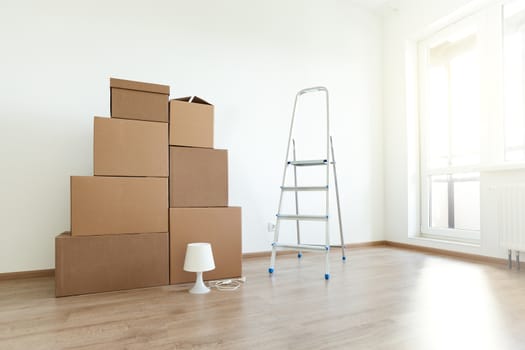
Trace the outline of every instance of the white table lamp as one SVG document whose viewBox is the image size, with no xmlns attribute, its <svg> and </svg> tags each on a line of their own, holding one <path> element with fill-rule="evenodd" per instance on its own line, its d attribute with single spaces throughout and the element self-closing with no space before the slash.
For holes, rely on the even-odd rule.
<svg viewBox="0 0 525 350">
<path fill-rule="evenodd" d="M 203 294 L 207 293 L 211 290 L 207 287 L 206 287 L 203 281 L 202 272 L 209 271 L 215 269 L 215 265 L 211 245 L 210 243 L 189 243 L 187 247 L 184 265 L 184 270 L 190 272 L 195 272 L 197 273 L 195 285 L 189 291 L 190 293 L 197 294 Z"/>
</svg>

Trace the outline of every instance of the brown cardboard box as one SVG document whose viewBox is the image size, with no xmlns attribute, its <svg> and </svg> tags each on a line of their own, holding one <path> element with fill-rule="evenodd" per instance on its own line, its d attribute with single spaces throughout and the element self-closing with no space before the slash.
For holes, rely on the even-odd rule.
<svg viewBox="0 0 525 350">
<path fill-rule="evenodd" d="M 111 98 L 111 118 L 118 118 L 144 120 L 149 121 L 168 122 L 168 103 L 170 90 L 169 86 L 111 78 L 110 80 Z"/>
<path fill-rule="evenodd" d="M 55 270 L 56 296 L 63 296 L 138 288 L 165 285 L 169 283 L 168 233 L 142 234 L 130 234 L 114 236 L 73 236 L 66 232 L 56 237 L 55 242 Z"/>
<path fill-rule="evenodd" d="M 170 100 L 170 145 L 196 147 L 213 148 L 214 142 L 214 106 L 202 99 L 196 96 L 194 97 L 187 97 Z"/>
<path fill-rule="evenodd" d="M 95 117 L 94 122 L 94 174 L 100 176 L 108 175 L 113 176 L 137 176 L 168 177 L 169 170 L 168 161 L 168 125 L 164 123 Z"/>
<path fill-rule="evenodd" d="M 71 176 L 71 221 L 72 235 L 91 235 L 139 233 L 168 232 L 168 178 L 97 177 L 80 176 Z"/>
<path fill-rule="evenodd" d="M 183 270 L 186 249 L 187 243 L 200 242 L 206 242 L 211 243 L 216 269 L 203 273 L 204 279 L 209 280 L 238 277 L 242 275 L 242 240 L 241 207 L 229 207 L 225 208 L 170 208 L 170 283 L 175 284 L 195 281 L 195 274 Z"/>
<path fill-rule="evenodd" d="M 228 157 L 227 150 L 220 150 L 201 148 L 177 147 L 170 147 L 170 207 L 224 207 L 228 206 Z"/>
</svg>

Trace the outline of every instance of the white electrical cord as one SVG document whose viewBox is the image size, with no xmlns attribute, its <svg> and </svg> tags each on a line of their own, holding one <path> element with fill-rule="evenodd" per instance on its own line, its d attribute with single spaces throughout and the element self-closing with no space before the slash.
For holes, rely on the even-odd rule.
<svg viewBox="0 0 525 350">
<path fill-rule="evenodd" d="M 244 277 L 233 279 L 229 279 L 210 281 L 209 280 L 208 285 L 210 288 L 214 288 L 220 291 L 233 291 L 239 289 L 242 284 L 246 282 L 246 277 L 242 276 Z"/>
</svg>

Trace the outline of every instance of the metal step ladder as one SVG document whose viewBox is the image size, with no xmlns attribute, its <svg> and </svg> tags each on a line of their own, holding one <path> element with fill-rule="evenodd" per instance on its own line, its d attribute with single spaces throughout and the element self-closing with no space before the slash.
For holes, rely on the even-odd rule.
<svg viewBox="0 0 525 350">
<path fill-rule="evenodd" d="M 280 195 L 272 248 L 270 266 L 268 270 L 271 275 L 275 272 L 275 265 L 276 255 L 278 250 L 298 250 L 298 258 L 302 258 L 302 251 L 320 251 L 325 253 L 325 272 L 324 277 L 327 281 L 330 277 L 329 255 L 330 251 L 329 214 L 329 193 L 330 165 L 333 166 L 334 179 L 337 207 L 338 218 L 342 255 L 342 261 L 346 260 L 340 208 L 339 193 L 337 178 L 335 158 L 332 139 L 329 129 L 329 97 L 328 90 L 324 87 L 314 87 L 301 90 L 297 93 L 295 98 L 290 128 Z M 307 93 L 325 93 L 326 108 L 326 156 L 324 159 L 310 160 L 296 160 L 296 154 L 295 141 L 292 137 L 297 106 L 299 98 Z M 325 192 L 325 215 L 304 215 L 299 213 L 299 192 Z M 325 226 L 324 244 L 301 244 L 300 225 L 300 221 L 318 221 L 325 222 Z M 326 168 L 326 183 L 321 186 L 297 186 L 297 167 L 310 167 L 312 166 L 320 166 Z M 279 237 L 280 225 L 282 220 L 290 220 L 295 221 L 297 244 L 289 244 L 279 243 Z M 286 192 L 294 192 L 295 206 L 295 213 L 291 214 L 282 214 L 283 194 Z M 285 186 L 287 175 L 287 170 L 293 166 L 294 186 L 290 187 Z M 292 146 L 292 160 L 289 159 L 290 153 L 290 146 Z"/>
</svg>

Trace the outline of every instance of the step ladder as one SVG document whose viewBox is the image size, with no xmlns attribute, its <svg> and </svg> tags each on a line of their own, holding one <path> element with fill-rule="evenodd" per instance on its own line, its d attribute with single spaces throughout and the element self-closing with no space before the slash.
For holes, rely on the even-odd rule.
<svg viewBox="0 0 525 350">
<path fill-rule="evenodd" d="M 271 275 L 275 272 L 275 265 L 276 255 L 278 250 L 298 250 L 298 258 L 302 258 L 302 251 L 317 251 L 325 253 L 325 268 L 324 279 L 330 280 L 330 272 L 329 257 L 330 249 L 329 216 L 329 193 L 330 165 L 333 166 L 334 181 L 336 197 L 340 238 L 341 242 L 342 260 L 346 262 L 340 207 L 339 192 L 337 178 L 335 157 L 332 140 L 329 129 L 329 97 L 328 90 L 324 87 L 314 87 L 301 90 L 296 95 L 294 103 L 287 148 L 279 202 L 273 241 L 270 265 L 268 270 Z M 296 160 L 296 154 L 295 141 L 292 137 L 297 106 L 300 97 L 309 93 L 322 93 L 325 95 L 326 111 L 326 155 L 324 159 L 310 160 Z M 325 192 L 325 215 L 304 215 L 299 213 L 299 192 Z M 300 221 L 318 221 L 325 222 L 324 244 L 301 244 L 300 225 Z M 297 186 L 297 168 L 304 167 L 313 167 L 311 166 L 326 167 L 326 183 L 321 186 Z M 295 224 L 297 244 L 289 244 L 279 243 L 279 237 L 280 225 L 282 220 L 289 220 L 297 222 Z M 295 206 L 295 213 L 291 214 L 288 213 L 282 214 L 283 194 L 286 192 L 294 192 Z M 293 174 L 294 186 L 290 187 L 285 186 L 287 175 L 287 170 L 293 166 Z M 292 146 L 292 160 L 289 159 L 290 153 L 290 146 Z"/>
</svg>

